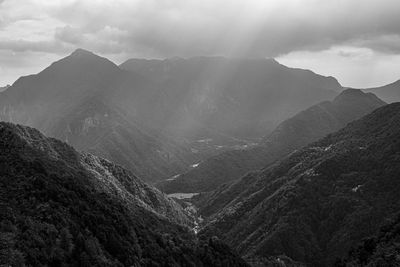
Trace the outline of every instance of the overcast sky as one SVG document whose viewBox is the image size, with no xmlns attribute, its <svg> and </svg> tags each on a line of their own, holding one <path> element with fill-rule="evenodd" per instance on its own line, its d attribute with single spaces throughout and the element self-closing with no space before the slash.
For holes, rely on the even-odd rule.
<svg viewBox="0 0 400 267">
<path fill-rule="evenodd" d="M 321 74 L 335 76 L 343 86 L 368 87 L 380 85 L 400 79 L 400 0 L 177 0 L 0 0 L 0 85 L 14 82 L 19 76 L 36 73 L 54 61 L 69 54 L 77 47 L 84 48 L 109 58 L 118 64 L 131 57 L 152 58 L 161 58 L 177 56 L 186 57 L 201 55 L 221 55 L 239 57 L 276 57 L 281 63 L 289 66 L 307 68 Z"/>
</svg>

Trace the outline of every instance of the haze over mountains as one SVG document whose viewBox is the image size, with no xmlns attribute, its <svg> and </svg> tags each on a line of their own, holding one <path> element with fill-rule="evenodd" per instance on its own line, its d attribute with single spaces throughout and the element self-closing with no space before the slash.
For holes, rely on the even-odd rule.
<svg viewBox="0 0 400 267">
<path fill-rule="evenodd" d="M 37 128 L 49 135 L 66 141 L 82 150 L 91 151 L 120 163 L 144 178 L 150 180 L 173 174 L 177 170 L 183 170 L 197 158 L 189 150 L 175 144 L 171 139 L 160 137 L 149 129 L 138 125 L 135 118 L 127 114 L 112 101 L 112 95 L 118 93 L 118 88 L 123 88 L 123 84 L 130 79 L 134 79 L 135 85 L 144 91 L 149 82 L 137 75 L 127 73 L 121 70 L 112 62 L 86 51 L 79 49 L 67 57 L 53 64 L 38 74 L 20 78 L 12 87 L 1 95 L 0 102 L 2 119 L 8 121 L 29 125 Z"/>
<path fill-rule="evenodd" d="M 364 93 L 360 90 L 354 89 L 347 89 L 342 92 L 331 101 L 325 101 L 311 107 L 282 122 L 272 133 L 265 136 L 258 146 L 224 152 L 209 158 L 202 162 L 195 168 L 174 178 L 159 182 L 157 186 L 164 191 L 168 193 L 183 192 L 197 192 L 211 191 L 222 184 L 231 182 L 242 176 L 247 172 L 252 170 L 256 170 L 269 164 L 289 153 L 323 137 L 328 134 L 340 129 L 348 123 L 365 115 L 377 108 L 387 104 L 371 93 Z M 209 205 L 215 207 L 215 202 Z"/>
<path fill-rule="evenodd" d="M 400 79 L 396 81 L 387 85 L 379 87 L 366 89 L 367 92 L 370 92 L 375 94 L 381 98 L 383 100 L 389 103 L 395 102 L 399 102 L 400 100 Z"/>
<path fill-rule="evenodd" d="M 129 60 L 119 67 L 110 61 L 85 50 L 78 49 L 69 56 L 54 63 L 38 74 L 20 78 L 6 91 L 0 95 L 0 116 L 2 120 L 29 125 L 39 129 L 48 135 L 68 142 L 80 150 L 86 150 L 107 158 L 125 166 L 148 181 L 155 181 L 187 171 L 189 167 L 209 155 L 239 144 L 243 145 L 249 140 L 263 136 L 282 120 L 308 106 L 334 95 L 341 87 L 334 78 L 321 76 L 305 70 L 287 68 L 273 60 L 259 60 L 212 58 L 172 59 L 161 61 Z M 212 140 L 204 147 L 198 140 Z"/>
<path fill-rule="evenodd" d="M 370 263 L 385 266 L 400 264 L 397 255 L 398 228 L 400 160 L 400 103 L 386 104 L 398 100 L 400 89 L 398 82 L 383 87 L 364 90 L 342 88 L 335 78 L 322 76 L 307 70 L 289 68 L 272 59 L 247 59 L 215 57 L 173 58 L 162 60 L 130 59 L 118 66 L 109 60 L 82 49 L 78 49 L 70 55 L 52 64 L 38 74 L 22 77 L 0 94 L 0 122 L 0 147 L 0 264 L 15 266 L 173 266 L 344 266 L 349 263 L 360 266 Z"/>
<path fill-rule="evenodd" d="M 296 112 L 322 100 L 329 98 L 342 89 L 336 79 L 315 74 L 310 71 L 285 67 L 274 60 L 256 59 L 228 59 L 220 57 L 196 57 L 198 58 L 183 59 L 179 58 L 164 60 L 130 60 L 120 65 L 121 68 L 140 74 L 159 83 L 163 89 L 153 95 L 154 107 L 162 109 L 162 113 L 152 110 L 151 114 L 165 114 L 169 117 L 160 118 L 157 124 L 167 121 L 170 132 L 185 126 L 185 122 L 189 120 L 200 124 L 193 127 L 210 129 L 219 133 L 241 138 L 259 137 L 272 130 L 275 125 Z M 173 115 L 177 118 L 171 121 Z M 165 102 L 167 97 L 169 102 Z"/>
</svg>

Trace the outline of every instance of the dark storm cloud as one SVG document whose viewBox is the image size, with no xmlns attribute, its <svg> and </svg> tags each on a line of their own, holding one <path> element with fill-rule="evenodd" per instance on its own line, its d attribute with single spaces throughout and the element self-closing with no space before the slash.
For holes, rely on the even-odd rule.
<svg viewBox="0 0 400 267">
<path fill-rule="evenodd" d="M 43 54 L 65 55 L 80 46 L 118 61 L 131 57 L 160 57 L 207 55 L 279 57 L 297 52 L 322 53 L 338 46 L 352 47 L 351 52 L 334 49 L 338 56 L 349 59 L 360 58 L 358 49 L 364 53 L 364 49 L 372 50 L 372 54 L 400 55 L 400 0 L 242 0 L 95 0 L 0 0 L 0 50 L 2 55 L 13 52 L 13 57 L 28 56 L 37 60 L 43 66 Z M 1 69 L 8 69 L 6 64 L 0 57 Z"/>
<path fill-rule="evenodd" d="M 387 53 L 399 53 L 399 48 L 396 41 L 400 35 L 400 0 L 372 0 L 368 1 L 356 0 L 337 0 L 333 1 L 311 0 L 264 1 L 260 0 L 239 1 L 229 0 L 206 0 L 202 1 L 188 0 L 145 0 L 122 1 L 26 1 L 26 12 L 30 6 L 41 11 L 40 16 L 44 24 L 48 20 L 56 21 L 53 30 L 43 33 L 43 38 L 47 40 L 42 49 L 51 52 L 64 51 L 63 42 L 67 47 L 80 46 L 96 49 L 101 53 L 129 53 L 159 56 L 211 54 L 245 54 L 267 56 L 275 56 L 298 50 L 308 50 L 312 51 L 326 49 L 334 45 L 349 44 L 366 47 Z M 18 51 L 24 49 L 38 50 L 41 43 L 30 40 L 24 40 L 23 36 L 13 37 L 11 32 L 8 40 L 0 40 L 0 47 Z M 5 9 L 17 8 L 19 17 L 23 15 L 24 4 L 19 1 L 5 1 Z M 0 23 L 4 24 L 13 20 L 11 16 L 0 16 Z M 13 42 L 17 44 L 14 49 L 8 45 Z"/>
<path fill-rule="evenodd" d="M 225 54 L 233 47 L 232 53 L 274 56 L 298 50 L 319 50 L 328 48 L 333 45 L 350 43 L 375 49 L 384 52 L 397 52 L 392 39 L 384 36 L 399 36 L 400 30 L 399 1 L 305 1 L 248 1 L 240 3 L 233 1 L 205 1 L 209 4 L 199 4 L 195 1 L 151 1 L 147 4 L 139 1 L 129 4 L 120 4 L 120 9 L 113 10 L 111 6 L 103 5 L 88 12 L 86 2 L 73 3 L 66 8 L 71 12 L 56 13 L 67 23 L 80 22 L 80 31 L 84 33 L 88 31 L 100 33 L 105 27 L 111 27 L 126 34 L 115 41 L 123 46 L 124 51 L 131 52 L 149 51 L 162 56 L 208 54 Z M 104 41 L 105 51 L 108 43 Z M 112 11 L 106 12 L 107 7 Z M 66 14 L 76 14 L 71 16 Z"/>
</svg>

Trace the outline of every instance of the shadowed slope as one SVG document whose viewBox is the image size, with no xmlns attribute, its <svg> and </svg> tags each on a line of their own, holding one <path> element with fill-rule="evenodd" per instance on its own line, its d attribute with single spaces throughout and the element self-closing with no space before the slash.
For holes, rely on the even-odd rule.
<svg viewBox="0 0 400 267">
<path fill-rule="evenodd" d="M 177 223 L 187 223 L 188 219 L 180 206 L 153 187 L 146 185 L 130 172 L 108 161 L 89 154 L 80 154 L 68 145 L 55 139 L 47 138 L 35 129 L 6 123 L 0 123 L 0 220 L 0 264 L 19 266 L 24 264 L 32 266 L 154 266 L 160 265 L 177 266 L 207 266 L 215 262 L 221 265 L 246 266 L 246 264 L 217 239 L 197 240 L 187 227 Z"/>
<path fill-rule="evenodd" d="M 286 254 L 293 259 L 315 266 L 325 266 L 333 264 L 337 257 L 343 257 L 351 247 L 364 238 L 376 232 L 383 220 L 398 212 L 400 201 L 398 190 L 400 190 L 400 145 L 398 137 L 400 133 L 400 103 L 395 103 L 380 108 L 359 120 L 351 123 L 341 130 L 326 137 L 302 149 L 258 172 L 249 174 L 230 186 L 238 191 L 222 209 L 209 218 L 204 233 L 215 233 L 242 254 L 250 257 Z M 239 189 L 240 183 L 244 187 Z"/>
</svg>

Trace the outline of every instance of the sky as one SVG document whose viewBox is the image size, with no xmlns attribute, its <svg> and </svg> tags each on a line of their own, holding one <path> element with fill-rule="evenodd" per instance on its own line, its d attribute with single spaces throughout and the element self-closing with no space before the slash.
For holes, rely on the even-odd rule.
<svg viewBox="0 0 400 267">
<path fill-rule="evenodd" d="M 0 86 L 11 84 L 20 76 L 37 73 L 54 61 L 69 54 L 77 48 L 83 48 L 108 58 L 118 64 L 130 58 L 157 58 L 203 56 L 251 57 L 274 58 L 286 66 L 310 69 L 319 74 L 336 77 L 343 86 L 363 88 L 383 85 L 400 79 L 400 0 L 177 0 L 0 0 Z"/>
</svg>

